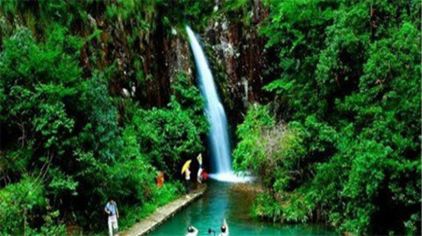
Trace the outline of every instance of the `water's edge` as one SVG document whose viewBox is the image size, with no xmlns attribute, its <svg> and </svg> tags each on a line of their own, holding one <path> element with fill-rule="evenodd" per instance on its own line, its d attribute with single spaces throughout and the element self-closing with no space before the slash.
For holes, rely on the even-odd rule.
<svg viewBox="0 0 422 236">
<path fill-rule="evenodd" d="M 121 233 L 121 235 L 126 236 L 137 236 L 144 235 L 152 231 L 158 227 L 167 220 L 196 200 L 202 196 L 205 192 L 207 188 L 206 185 L 202 185 L 196 190 L 191 193 L 184 195 L 177 199 L 155 210 L 151 215 L 132 226 L 127 230 Z"/>
<path fill-rule="evenodd" d="M 208 235 L 208 229 L 210 229 L 218 231 L 224 218 L 228 222 L 231 235 L 284 235 L 338 235 L 333 231 L 325 226 L 317 225 L 283 225 L 279 223 L 273 223 L 261 221 L 252 217 L 250 213 L 251 207 L 256 196 L 257 192 L 253 191 L 255 185 L 251 184 L 237 184 L 211 181 L 207 183 L 208 187 L 207 191 L 199 198 L 191 204 L 179 212 L 148 234 L 155 236 L 178 235 L 184 235 L 188 226 L 192 224 L 200 231 L 199 235 Z"/>
</svg>

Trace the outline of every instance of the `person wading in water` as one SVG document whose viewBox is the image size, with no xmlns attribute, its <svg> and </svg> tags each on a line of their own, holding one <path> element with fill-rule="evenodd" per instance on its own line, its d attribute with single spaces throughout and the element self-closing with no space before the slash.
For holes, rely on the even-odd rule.
<svg viewBox="0 0 422 236">
<path fill-rule="evenodd" d="M 228 225 L 226 221 L 226 219 L 224 219 L 223 224 L 221 227 L 221 234 L 220 232 L 219 236 L 228 236 L 229 234 L 229 230 Z"/>
<path fill-rule="evenodd" d="M 186 236 L 197 236 L 199 232 L 197 228 L 196 228 L 192 225 L 190 225 L 187 229 L 187 231 Z"/>
</svg>

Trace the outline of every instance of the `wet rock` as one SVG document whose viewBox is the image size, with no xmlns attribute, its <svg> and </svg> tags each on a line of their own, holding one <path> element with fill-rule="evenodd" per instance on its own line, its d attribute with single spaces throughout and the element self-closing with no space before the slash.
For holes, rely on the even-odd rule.
<svg viewBox="0 0 422 236">
<path fill-rule="evenodd" d="M 251 20 L 247 23 L 240 19 L 236 18 L 232 18 L 228 15 L 222 15 L 215 22 L 211 22 L 205 33 L 206 36 L 205 41 L 211 44 L 211 48 L 215 58 L 210 58 L 218 61 L 213 64 L 221 65 L 226 78 L 224 84 L 218 83 L 222 92 L 224 103 L 228 105 L 227 109 L 230 123 L 236 123 L 242 119 L 241 113 L 246 110 L 248 105 L 252 102 L 259 102 L 265 98 L 265 91 L 260 90 L 266 79 L 264 73 L 266 69 L 267 60 L 267 52 L 265 49 L 265 39 L 261 38 L 257 32 L 258 26 L 265 18 L 268 14 L 266 9 L 262 5 L 262 1 L 258 0 L 254 0 L 249 3 L 248 16 Z M 230 106 L 230 104 L 243 104 L 243 106 Z M 218 74 L 217 67 L 212 70 Z"/>
</svg>

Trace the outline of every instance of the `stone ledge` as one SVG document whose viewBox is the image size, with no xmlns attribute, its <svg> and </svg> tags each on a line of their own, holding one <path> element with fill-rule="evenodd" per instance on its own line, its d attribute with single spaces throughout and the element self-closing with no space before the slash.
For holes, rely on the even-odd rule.
<svg viewBox="0 0 422 236">
<path fill-rule="evenodd" d="M 156 228 L 159 225 L 171 217 L 177 212 L 194 201 L 194 200 L 203 195 L 206 190 L 206 186 L 204 185 L 198 189 L 188 194 L 184 195 L 177 199 L 155 210 L 151 215 L 137 223 L 127 230 L 122 232 L 120 235 L 127 236 L 139 236 L 144 235 Z"/>
</svg>

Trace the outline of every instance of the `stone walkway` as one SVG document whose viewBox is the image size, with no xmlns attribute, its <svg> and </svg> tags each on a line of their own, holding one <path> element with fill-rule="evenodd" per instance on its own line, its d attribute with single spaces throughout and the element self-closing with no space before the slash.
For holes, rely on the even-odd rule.
<svg viewBox="0 0 422 236">
<path fill-rule="evenodd" d="M 118 235 L 129 236 L 137 236 L 144 235 L 152 230 L 172 216 L 178 211 L 186 206 L 199 197 L 203 195 L 206 189 L 206 185 L 204 185 L 198 189 L 175 200 L 157 209 L 153 214 L 137 223 L 127 230 Z"/>
</svg>

